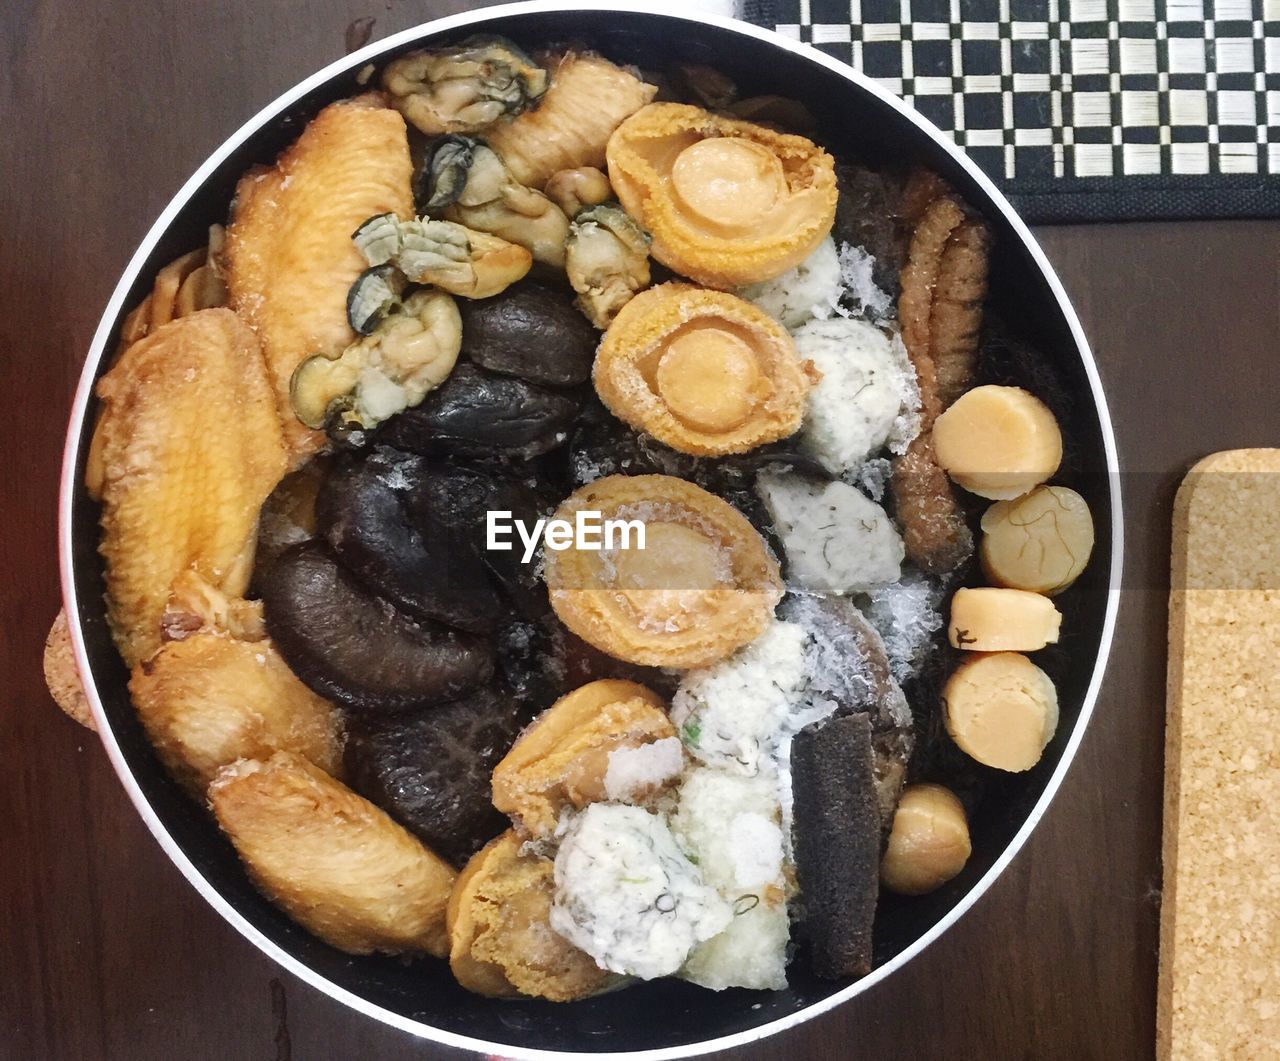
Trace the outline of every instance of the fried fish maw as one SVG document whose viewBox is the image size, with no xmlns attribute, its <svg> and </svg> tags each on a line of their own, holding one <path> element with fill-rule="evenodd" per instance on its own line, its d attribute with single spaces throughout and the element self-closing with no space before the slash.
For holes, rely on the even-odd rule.
<svg viewBox="0 0 1280 1061">
<path fill-rule="evenodd" d="M 223 768 L 209 787 L 209 804 L 258 888 L 298 923 L 324 941 L 346 953 L 430 954 L 444 958 L 449 951 L 444 915 L 456 872 L 382 811 L 302 757 L 282 750 L 266 761 L 244 760 Z"/>
<path fill-rule="evenodd" d="M 295 465 L 321 447 L 324 435 L 299 423 L 289 403 L 289 383 L 298 364 L 311 355 L 336 357 L 357 338 L 347 319 L 348 290 L 367 266 L 351 235 L 370 216 L 391 212 L 403 218 L 413 217 L 412 170 L 404 118 L 373 93 L 325 107 L 272 167 L 251 170 L 239 181 L 226 245 L 227 283 L 232 307 L 252 325 L 261 340 Z"/>
<path fill-rule="evenodd" d="M 337 709 L 302 685 L 269 641 L 249 642 L 214 633 L 201 633 L 183 640 L 167 642 L 158 653 L 134 669 L 129 685 L 134 705 L 159 757 L 171 774 L 193 793 L 202 796 L 219 769 L 240 759 L 268 759 L 275 751 L 294 751 L 331 775 L 339 774 L 342 760 L 342 731 Z"/>
<path fill-rule="evenodd" d="M 489 145 L 502 156 L 515 179 L 528 187 L 541 188 L 559 171 L 589 166 L 604 169 L 606 146 L 614 130 L 629 116 L 651 101 L 658 89 L 597 54 L 569 52 L 547 64 L 553 65 L 550 87 L 535 109 L 527 110 L 510 121 L 492 126 L 482 134 Z"/>
<path fill-rule="evenodd" d="M 227 309 L 208 309 L 167 323 L 131 346 L 96 386 L 104 407 L 94 439 L 96 483 L 103 507 L 100 552 L 105 560 L 108 621 L 122 657 L 131 668 L 152 654 L 161 645 L 161 619 L 176 580 L 191 569 L 213 588 L 230 597 L 243 597 L 251 575 L 259 509 L 285 471 L 287 458 L 275 401 L 254 332 Z"/>
</svg>

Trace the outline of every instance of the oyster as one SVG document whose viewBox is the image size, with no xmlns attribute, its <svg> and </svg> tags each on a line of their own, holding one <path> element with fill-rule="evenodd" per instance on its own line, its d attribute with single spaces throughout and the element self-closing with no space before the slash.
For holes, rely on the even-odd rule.
<svg viewBox="0 0 1280 1061">
<path fill-rule="evenodd" d="M 371 94 L 325 107 L 271 168 L 250 170 L 239 182 L 226 242 L 227 282 L 232 306 L 257 332 L 275 388 L 288 443 L 296 463 L 323 445 L 324 436 L 298 421 L 290 401 L 290 382 L 297 367 L 311 355 L 336 358 L 357 338 L 347 318 L 347 300 L 352 285 L 368 265 L 352 241 L 352 232 L 369 217 L 388 212 L 407 217 L 412 213 L 411 164 L 404 121 L 398 113 L 382 105 L 382 96 Z"/>
<path fill-rule="evenodd" d="M 419 130 L 429 135 L 482 130 L 502 118 L 520 113 L 541 99 L 547 88 L 547 73 L 510 40 L 495 36 L 474 36 L 455 46 L 414 52 L 390 62 L 381 78 L 394 106 Z"/>
<path fill-rule="evenodd" d="M 804 260 L 830 231 L 835 215 L 837 192 L 833 157 L 808 139 L 680 104 L 658 103 L 647 106 L 626 120 L 608 141 L 609 178 L 623 207 L 653 236 L 652 256 L 675 271 L 711 287 L 734 288 L 773 278 Z"/>
<path fill-rule="evenodd" d="M 569 224 L 563 212 L 541 192 L 517 182 L 500 156 L 483 142 L 455 136 L 439 139 L 425 157 L 415 180 L 415 194 L 424 212 L 441 213 L 448 220 L 504 239 L 528 249 L 534 259 L 561 268 Z"/>
<path fill-rule="evenodd" d="M 597 54 L 569 52 L 551 62 L 551 85 L 539 106 L 486 132 L 487 143 L 505 159 L 516 180 L 531 187 L 543 187 L 557 171 L 587 166 L 603 168 L 608 139 L 623 120 L 651 101 L 658 89 Z"/>
<path fill-rule="evenodd" d="M 399 218 L 393 213 L 385 212 L 366 219 L 352 234 L 352 239 L 359 251 L 371 267 L 381 266 L 391 261 L 400 248 Z"/>
<path fill-rule="evenodd" d="M 595 327 L 607 329 L 622 308 L 640 290 L 648 286 L 650 279 L 649 257 L 650 237 L 628 214 L 616 207 L 601 205 L 582 209 L 572 221 L 566 247 L 566 273 L 578 297 L 578 306 Z"/>
<path fill-rule="evenodd" d="M 292 671 L 317 694 L 356 710 L 393 713 L 454 699 L 489 681 L 493 672 L 493 649 L 480 639 L 431 623 L 417 621 L 365 589 L 318 542 L 304 542 L 286 551 L 263 580 L 262 591 L 268 631 Z"/>
<path fill-rule="evenodd" d="M 297 419 L 308 426 L 320 428 L 336 416 L 369 429 L 406 408 L 419 404 L 427 393 L 440 385 L 452 372 L 461 344 L 461 320 L 454 300 L 443 292 L 424 288 L 391 308 L 373 332 L 349 346 L 337 359 L 318 355 L 304 360 L 294 372 L 290 386 L 291 404 Z"/>
<path fill-rule="evenodd" d="M 484 232 L 475 231 L 450 221 L 415 219 L 402 222 L 389 213 L 371 218 L 353 234 L 352 239 L 371 266 L 353 286 L 348 306 L 365 301 L 360 286 L 368 277 L 387 277 L 388 296 L 374 286 L 374 303 L 392 301 L 391 296 L 398 296 L 406 280 L 415 284 L 434 285 L 452 294 L 475 299 L 491 297 L 523 277 L 532 265 L 532 256 L 525 248 Z M 389 278 L 386 270 L 394 270 L 399 281 Z M 352 326 L 367 335 L 353 316 Z"/>
<path fill-rule="evenodd" d="M 582 402 L 576 394 L 539 387 L 520 379 L 492 376 L 464 363 L 453 372 L 448 381 L 420 405 L 393 418 L 378 431 L 377 440 L 409 452 L 427 454 L 448 453 L 465 457 L 508 456 L 526 459 L 545 453 L 565 442 Z"/>
<path fill-rule="evenodd" d="M 679 451 L 699 456 L 740 453 L 793 434 L 799 428 L 811 379 L 811 365 L 801 361 L 787 332 L 764 312 L 737 296 L 670 282 L 641 293 L 624 306 L 605 335 L 595 363 L 594 382 L 600 398 L 616 416 Z"/>
<path fill-rule="evenodd" d="M 399 307 L 405 283 L 403 275 L 390 264 L 374 265 L 361 273 L 348 292 L 347 307 L 348 320 L 353 330 L 364 336 L 371 334 L 386 318 L 391 311 Z"/>
<path fill-rule="evenodd" d="M 585 208 L 602 204 L 613 198 L 613 193 L 607 177 L 600 169 L 593 167 L 580 167 L 558 171 L 549 178 L 543 190 L 545 194 L 563 210 L 567 217 L 572 218 Z"/>
<path fill-rule="evenodd" d="M 558 509 L 555 517 L 574 524 L 578 511 L 597 512 L 602 520 L 640 521 L 645 527 L 644 549 L 615 541 L 613 547 L 549 549 L 545 552 L 545 577 L 553 609 L 564 625 L 584 640 L 618 659 L 649 666 L 698 667 L 717 661 L 758 636 L 772 618 L 773 609 L 783 593 L 780 574 L 762 539 L 746 518 L 721 499 L 683 480 L 660 475 L 608 476 L 576 491 Z"/>
<path fill-rule="evenodd" d="M 434 285 L 452 294 L 472 299 L 485 299 L 497 294 L 526 275 L 532 264 L 532 255 L 525 247 L 482 231 L 476 231 L 449 221 L 415 220 L 400 224 L 401 244 L 394 262 L 412 283 Z"/>
</svg>

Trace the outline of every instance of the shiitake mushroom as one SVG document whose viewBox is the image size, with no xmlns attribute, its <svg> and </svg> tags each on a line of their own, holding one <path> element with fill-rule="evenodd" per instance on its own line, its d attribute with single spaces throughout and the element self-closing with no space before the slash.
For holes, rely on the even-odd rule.
<svg viewBox="0 0 1280 1061">
<path fill-rule="evenodd" d="M 523 557 L 524 546 L 514 534 L 511 550 L 487 549 L 487 513 L 492 512 L 511 512 L 511 518 L 532 526 L 538 517 L 554 509 L 556 500 L 540 496 L 531 486 L 490 469 L 457 465 L 436 465 L 413 494 L 411 503 L 420 527 L 436 529 L 432 533 L 446 535 L 455 549 L 469 551 L 489 574 L 518 614 L 527 619 L 537 619 L 550 611 L 545 588 L 538 577 L 534 562 L 525 563 Z"/>
<path fill-rule="evenodd" d="M 514 285 L 493 298 L 462 304 L 463 354 L 481 368 L 500 375 L 517 377 L 535 384 L 559 387 L 581 385 L 589 380 L 599 335 L 574 306 L 571 295 L 545 284 L 527 281 Z"/>
<path fill-rule="evenodd" d="M 493 631 L 505 610 L 478 553 L 485 515 L 478 513 L 479 526 L 461 525 L 450 517 L 449 487 L 456 477 L 442 476 L 425 458 L 379 449 L 364 459 L 345 458 L 330 474 L 317 502 L 317 519 L 320 532 L 343 564 L 371 589 L 414 617 L 438 621 L 473 634 Z M 422 504 L 421 493 L 430 493 L 430 503 Z"/>
<path fill-rule="evenodd" d="M 902 190 L 901 181 L 885 174 L 852 164 L 841 164 L 836 167 L 838 194 L 836 216 L 832 232 L 837 244 L 845 243 L 864 249 L 873 259 L 873 278 L 877 286 L 895 300 L 899 291 L 899 273 L 904 262 L 905 248 L 895 222 Z"/>
<path fill-rule="evenodd" d="M 431 622 L 419 621 L 367 590 L 319 541 L 308 541 L 287 549 L 263 578 L 261 589 L 268 632 L 293 672 L 317 694 L 358 711 L 391 713 L 455 699 L 491 679 L 494 667 L 493 648 L 487 641 Z"/>
<path fill-rule="evenodd" d="M 548 452 L 564 442 L 583 402 L 578 394 L 545 388 L 522 379 L 490 375 L 471 365 L 459 363 L 445 383 L 427 396 L 421 404 L 388 420 L 378 431 L 376 441 L 410 452 L 428 455 L 445 453 L 465 457 L 505 456 L 524 460 Z"/>
<path fill-rule="evenodd" d="M 495 635 L 496 656 L 499 673 L 514 694 L 536 711 L 546 709 L 569 687 L 565 675 L 565 638 L 571 635 L 551 616 L 542 621 L 517 620 L 506 625 Z"/>
<path fill-rule="evenodd" d="M 365 717 L 352 721 L 345 750 L 345 766 L 351 787 L 386 811 L 441 856 L 460 866 L 476 851 L 510 824 L 491 804 L 490 775 L 533 713 L 523 699 L 499 683 L 484 685 L 463 698 L 422 711 L 386 717 Z"/>
</svg>

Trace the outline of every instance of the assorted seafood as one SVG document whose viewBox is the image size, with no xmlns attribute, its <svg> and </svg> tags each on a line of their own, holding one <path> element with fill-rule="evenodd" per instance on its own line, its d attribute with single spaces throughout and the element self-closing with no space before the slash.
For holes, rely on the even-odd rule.
<svg viewBox="0 0 1280 1061">
<path fill-rule="evenodd" d="M 460 984 L 481 995 L 567 1001 L 671 975 L 710 989 L 784 990 L 796 951 L 819 977 L 858 978 L 874 967 L 873 929 L 880 890 L 923 895 L 965 872 L 978 772 L 1031 770 L 1055 734 L 1059 708 L 1053 680 L 1028 655 L 1055 643 L 1071 613 L 1058 603 L 1086 567 L 1095 535 L 1086 499 L 1051 480 L 1063 462 L 1064 435 L 1044 395 L 982 377 L 990 231 L 953 189 L 931 172 L 875 172 L 829 154 L 804 106 L 776 96 L 744 99 L 723 72 L 693 63 L 642 72 L 576 46 L 536 52 L 490 35 L 408 53 L 385 65 L 378 90 L 325 106 L 273 164 L 248 171 L 208 245 L 169 264 L 122 326 L 118 360 L 97 385 L 102 406 L 87 464 L 87 489 L 100 503 L 108 617 L 140 719 L 167 771 L 209 809 L 263 895 L 310 932 L 341 951 L 445 958 Z M 597 546 L 569 540 L 594 518 L 608 528 Z M 929 655 L 951 673 L 940 691 L 922 673 Z M 970 765 L 956 782 L 938 743 Z"/>
</svg>

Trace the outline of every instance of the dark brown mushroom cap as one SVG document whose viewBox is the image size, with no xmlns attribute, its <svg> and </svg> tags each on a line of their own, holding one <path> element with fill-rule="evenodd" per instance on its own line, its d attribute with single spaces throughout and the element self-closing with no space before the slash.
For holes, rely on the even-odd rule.
<svg viewBox="0 0 1280 1061">
<path fill-rule="evenodd" d="M 491 679 L 494 665 L 492 646 L 481 639 L 437 624 L 416 620 L 366 589 L 318 542 L 310 541 L 287 549 L 263 579 L 262 592 L 268 631 L 289 666 L 302 681 L 320 695 L 352 709 L 373 712 L 397 712 L 455 699 Z"/>
</svg>

